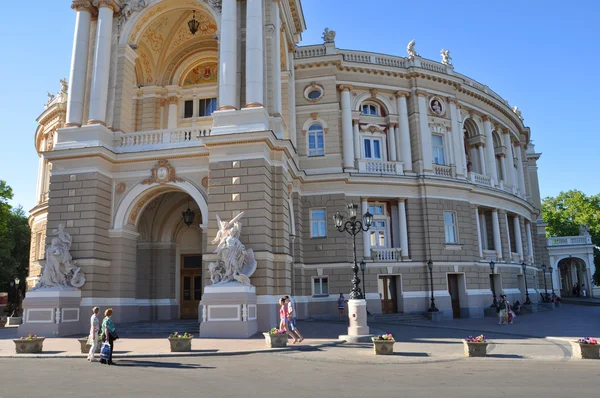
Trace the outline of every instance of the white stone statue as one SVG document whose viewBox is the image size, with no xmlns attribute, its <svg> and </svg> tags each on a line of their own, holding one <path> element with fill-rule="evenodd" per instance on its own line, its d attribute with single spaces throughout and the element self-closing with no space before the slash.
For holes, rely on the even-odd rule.
<svg viewBox="0 0 600 398">
<path fill-rule="evenodd" d="M 120 12 L 118 22 L 118 26 L 119 32 L 124 25 L 133 13 L 140 11 L 147 6 L 147 0 L 125 0 Z"/>
<path fill-rule="evenodd" d="M 51 92 L 47 92 L 48 99 L 45 105 L 47 107 L 49 106 L 51 102 L 55 99 L 55 95 L 50 93 Z"/>
<path fill-rule="evenodd" d="M 331 31 L 327 28 L 325 28 L 324 33 L 323 31 L 322 37 L 325 43 L 334 43 L 336 34 L 336 32 L 332 30 Z"/>
<path fill-rule="evenodd" d="M 451 61 L 452 59 L 450 56 L 450 51 L 448 50 L 443 49 L 441 50 L 442 60 L 442 64 L 447 65 L 452 65 Z"/>
<path fill-rule="evenodd" d="M 582 224 L 580 225 L 579 226 L 579 235 L 581 236 L 585 236 L 589 235 L 589 228 L 587 225 L 583 224 Z"/>
<path fill-rule="evenodd" d="M 520 120 L 523 120 L 522 114 L 520 110 L 519 110 L 517 106 L 516 106 L 512 109 L 513 111 L 517 116 Z"/>
<path fill-rule="evenodd" d="M 59 224 L 58 229 L 53 230 L 54 237 L 46 251 L 46 262 L 42 270 L 42 274 L 38 283 L 33 290 L 54 288 L 61 290 L 68 287 L 81 288 L 85 283 L 85 276 L 72 258 L 69 252 L 72 244 L 72 239 L 69 233 L 65 231 L 63 224 Z"/>
<path fill-rule="evenodd" d="M 61 89 L 60 93 L 62 94 L 66 94 L 68 91 L 68 83 L 66 78 L 64 78 L 60 80 L 61 85 Z"/>
<path fill-rule="evenodd" d="M 411 40 L 408 44 L 407 47 L 407 51 L 409 58 L 411 58 L 419 56 L 420 55 L 416 52 L 415 47 L 416 42 L 415 40 Z"/>
<path fill-rule="evenodd" d="M 242 226 L 240 220 L 244 213 L 243 211 L 230 221 L 222 221 L 217 214 L 217 218 L 219 230 L 212 244 L 218 244 L 214 253 L 218 254 L 219 258 L 216 262 L 209 263 L 209 270 L 212 283 L 216 285 L 231 282 L 238 282 L 243 284 L 250 285 L 250 277 L 256 269 L 257 265 L 252 248 L 247 250 L 240 240 L 241 230 Z"/>
</svg>

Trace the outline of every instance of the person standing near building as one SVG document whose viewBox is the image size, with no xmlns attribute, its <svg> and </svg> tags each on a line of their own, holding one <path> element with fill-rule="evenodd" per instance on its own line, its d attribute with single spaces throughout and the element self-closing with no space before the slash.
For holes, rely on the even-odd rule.
<svg viewBox="0 0 600 398">
<path fill-rule="evenodd" d="M 338 309 L 338 316 L 339 320 L 343 320 L 344 318 L 345 303 L 347 302 L 342 292 L 340 295 L 337 301 Z"/>
<path fill-rule="evenodd" d="M 112 308 L 108 308 L 104 313 L 105 316 L 102 323 L 102 338 L 103 342 L 108 342 L 110 345 L 110 352 L 108 360 L 103 359 L 99 362 L 106 364 L 111 365 L 113 364 L 112 357 L 114 349 L 114 341 L 119 338 L 116 332 L 115 326 L 111 318 L 113 314 Z"/>
<path fill-rule="evenodd" d="M 87 344 L 91 345 L 88 355 L 87 360 L 91 362 L 95 362 L 94 356 L 97 349 L 99 336 L 100 322 L 97 316 L 100 310 L 99 306 L 93 308 L 93 313 L 90 319 L 90 332 Z"/>
<path fill-rule="evenodd" d="M 297 327 L 296 320 L 297 320 L 295 306 L 292 301 L 290 297 L 286 295 L 285 297 L 288 308 L 287 307 L 288 313 L 288 325 L 290 333 L 295 333 L 298 337 L 298 342 L 302 342 L 304 338 L 301 333 Z"/>
<path fill-rule="evenodd" d="M 507 311 L 506 309 L 507 307 L 505 299 L 505 296 L 500 296 L 500 300 L 498 303 L 497 312 L 498 310 L 498 325 L 506 324 L 507 320 Z"/>
</svg>

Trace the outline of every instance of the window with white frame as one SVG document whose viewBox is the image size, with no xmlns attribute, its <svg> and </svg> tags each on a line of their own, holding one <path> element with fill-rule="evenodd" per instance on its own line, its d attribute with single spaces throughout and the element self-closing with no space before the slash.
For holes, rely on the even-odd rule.
<svg viewBox="0 0 600 398">
<path fill-rule="evenodd" d="M 313 296 L 325 296 L 329 295 L 328 288 L 328 277 L 320 276 L 318 277 L 314 277 L 313 280 Z"/>
<path fill-rule="evenodd" d="M 444 137 L 440 135 L 434 134 L 432 137 L 432 147 L 433 163 L 440 165 L 446 165 L 444 145 Z"/>
<path fill-rule="evenodd" d="M 362 114 L 366 115 L 377 116 L 379 115 L 379 108 L 377 105 L 368 103 L 369 104 L 363 104 L 361 108 Z"/>
<path fill-rule="evenodd" d="M 383 160 L 383 142 L 382 138 L 378 137 L 363 137 L 363 159 Z"/>
<path fill-rule="evenodd" d="M 315 238 L 326 237 L 326 209 L 310 209 L 310 226 L 311 238 Z"/>
<path fill-rule="evenodd" d="M 456 216 L 455 212 L 449 211 L 445 211 L 444 214 L 445 238 L 446 243 L 453 244 L 458 244 L 458 238 L 456 220 Z"/>
<path fill-rule="evenodd" d="M 184 118 L 201 117 L 211 116 L 213 112 L 217 110 L 217 98 L 202 98 L 200 99 L 192 99 L 184 101 Z M 198 105 L 198 111 L 195 115 L 194 106 L 195 100 Z"/>
<path fill-rule="evenodd" d="M 320 123 L 315 123 L 310 126 L 308 130 L 308 156 L 325 156 L 324 145 L 324 132 L 323 127 Z"/>
<path fill-rule="evenodd" d="M 370 243 L 371 248 L 377 249 L 378 248 L 389 248 L 389 242 L 390 231 L 389 226 L 389 218 L 387 214 L 385 204 L 373 204 L 369 206 L 369 211 L 373 216 L 373 222 L 369 231 Z"/>
</svg>

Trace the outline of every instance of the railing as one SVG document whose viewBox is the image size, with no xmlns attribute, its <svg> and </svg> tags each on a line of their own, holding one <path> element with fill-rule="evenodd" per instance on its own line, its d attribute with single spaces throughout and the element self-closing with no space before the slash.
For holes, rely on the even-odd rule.
<svg viewBox="0 0 600 398">
<path fill-rule="evenodd" d="M 113 144 L 117 153 L 128 152 L 135 152 L 148 150 L 165 149 L 186 146 L 198 146 L 202 145 L 201 137 L 210 136 L 211 126 L 207 125 L 202 126 L 188 127 L 173 129 L 158 130 L 128 133 L 116 133 L 114 137 Z"/>
<path fill-rule="evenodd" d="M 581 245 L 592 244 L 591 236 L 587 235 L 588 236 L 581 236 L 559 237 L 552 237 L 547 239 L 547 246 L 556 246 L 577 245 Z"/>
<path fill-rule="evenodd" d="M 374 261 L 393 262 L 400 261 L 401 257 L 401 248 L 378 248 L 376 249 L 371 249 L 372 257 Z"/>
<path fill-rule="evenodd" d="M 435 175 L 443 177 L 454 178 L 456 175 L 455 168 L 454 166 L 450 166 L 434 164 L 433 166 Z"/>
<path fill-rule="evenodd" d="M 404 68 L 408 66 L 406 58 L 382 55 L 365 52 L 354 51 L 344 50 L 340 50 L 344 61 L 348 62 L 367 63 L 375 64 L 385 66 L 389 66 L 393 67 Z"/>
<path fill-rule="evenodd" d="M 391 175 L 403 175 L 403 164 L 399 162 L 379 161 L 360 159 L 358 162 L 359 168 L 359 172 L 364 173 L 382 174 Z"/>
<path fill-rule="evenodd" d="M 317 46 L 312 46 L 300 47 L 296 48 L 295 53 L 295 58 L 305 58 L 323 56 L 327 53 L 324 45 L 315 45 Z"/>
<path fill-rule="evenodd" d="M 447 69 L 446 65 L 436 62 L 424 59 L 419 60 L 421 64 L 421 68 L 432 71 L 440 73 L 447 73 Z"/>
<path fill-rule="evenodd" d="M 491 186 L 491 177 L 472 172 L 469 172 L 469 177 L 471 181 L 472 182 L 476 184 L 488 186 Z"/>
</svg>

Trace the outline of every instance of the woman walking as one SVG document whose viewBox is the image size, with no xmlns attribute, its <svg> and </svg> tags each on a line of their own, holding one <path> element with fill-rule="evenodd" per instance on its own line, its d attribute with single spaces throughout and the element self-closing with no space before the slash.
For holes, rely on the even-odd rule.
<svg viewBox="0 0 600 398">
<path fill-rule="evenodd" d="M 337 301 L 338 309 L 338 318 L 339 320 L 343 320 L 344 318 L 344 312 L 346 300 L 342 292 L 340 295 Z"/>
<path fill-rule="evenodd" d="M 295 335 L 291 333 L 288 327 L 289 322 L 288 317 L 288 307 L 285 298 L 281 298 L 280 301 L 280 322 L 279 329 L 282 330 L 286 331 L 289 336 L 292 337 L 293 341 L 292 344 L 294 344 L 298 341 Z"/>
<path fill-rule="evenodd" d="M 113 314 L 112 308 L 108 308 L 104 314 L 105 316 L 102 323 L 102 341 L 110 343 L 110 352 L 108 360 L 103 358 L 100 362 L 106 364 L 111 365 L 113 364 L 112 357 L 114 349 L 114 341 L 118 339 L 115 326 L 111 318 Z"/>
<path fill-rule="evenodd" d="M 91 347 L 88 354 L 87 360 L 91 362 L 95 362 L 94 356 L 97 349 L 98 343 L 100 324 L 99 320 L 97 316 L 100 310 L 98 306 L 93 308 L 93 313 L 90 319 L 90 332 L 87 343 L 92 346 Z"/>
</svg>

